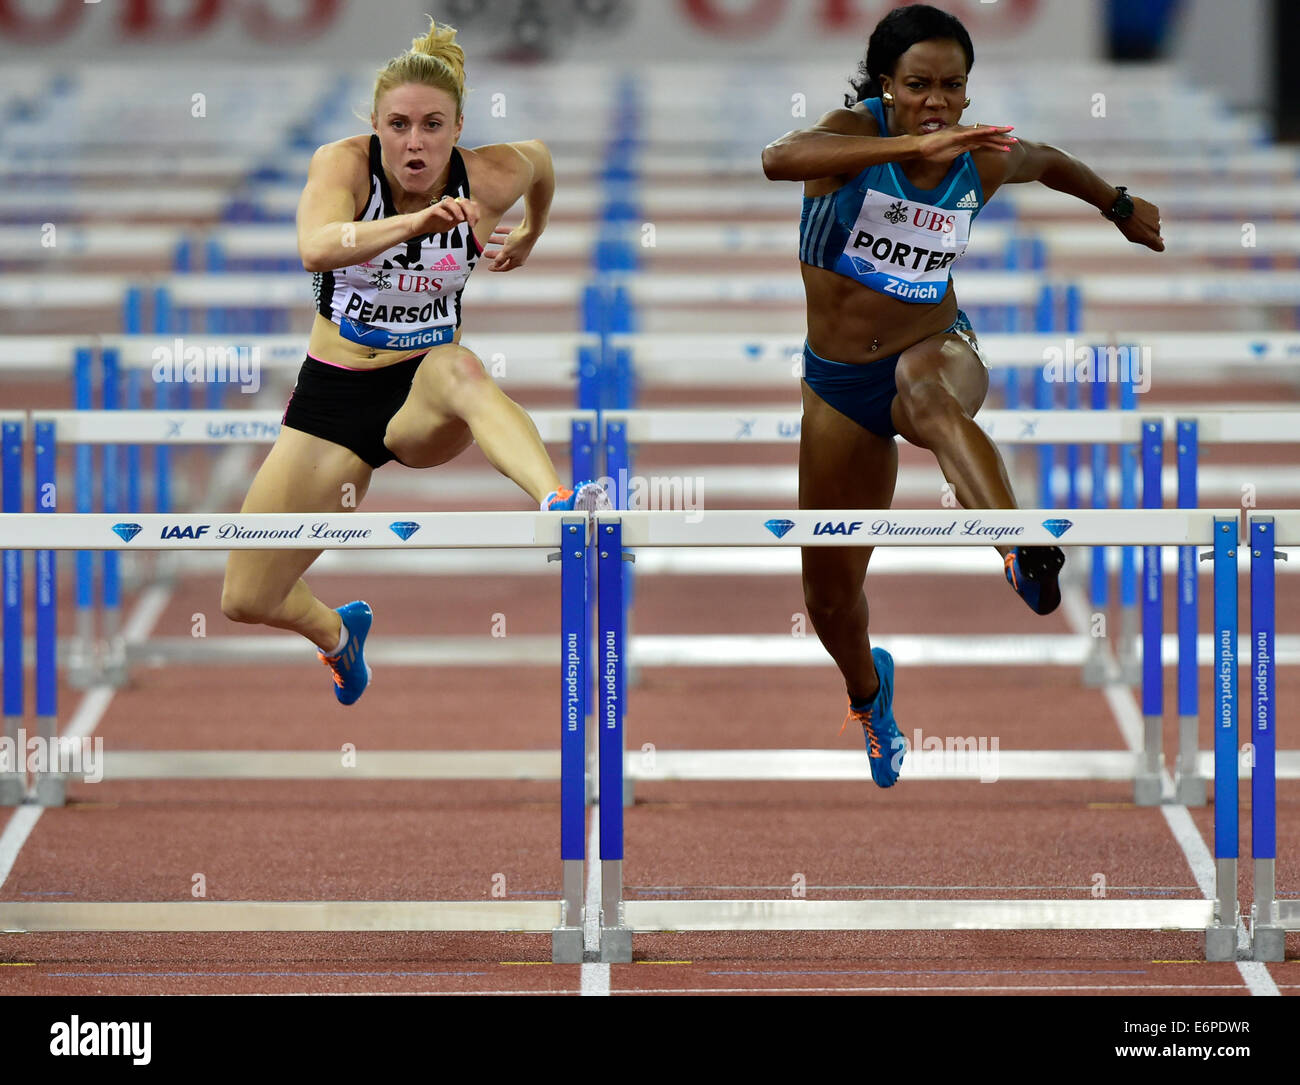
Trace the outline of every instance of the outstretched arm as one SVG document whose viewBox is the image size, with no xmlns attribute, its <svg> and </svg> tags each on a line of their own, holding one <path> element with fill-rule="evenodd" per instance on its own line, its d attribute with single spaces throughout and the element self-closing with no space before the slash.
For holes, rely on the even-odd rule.
<svg viewBox="0 0 1300 1085">
<path fill-rule="evenodd" d="M 827 114 L 813 127 L 788 133 L 765 148 L 762 157 L 764 173 L 771 180 L 807 181 L 835 177 L 853 176 L 872 166 L 888 162 L 920 159 L 949 160 L 964 152 L 987 148 L 1005 150 L 1014 144 L 1007 126 L 955 126 L 927 135 L 880 136 L 873 117 L 860 111 L 839 108 Z"/>
<path fill-rule="evenodd" d="M 995 164 L 1006 168 L 1006 174 L 1002 183 L 1020 183 L 1037 181 L 1048 187 L 1075 197 L 1095 207 L 1102 213 L 1109 211 L 1119 194 L 1117 189 L 1105 181 L 1083 162 L 1068 153 L 1044 144 L 1020 141 L 1006 162 Z M 1159 209 L 1153 204 L 1136 196 L 1131 196 L 1134 206 L 1133 214 L 1127 219 L 1116 222 L 1117 229 L 1130 240 L 1158 251 L 1164 251 L 1164 241 L 1160 234 L 1161 221 Z"/>
<path fill-rule="evenodd" d="M 516 227 L 497 226 L 487 243 L 494 248 L 483 253 L 491 271 L 507 271 L 523 266 L 548 223 L 550 207 L 555 193 L 555 179 L 552 159 L 548 148 L 540 141 L 533 140 L 479 149 L 498 155 L 498 160 L 510 162 L 510 166 L 505 172 L 514 178 L 501 203 L 503 210 L 508 209 L 522 196 L 524 203 L 524 221 Z"/>
</svg>

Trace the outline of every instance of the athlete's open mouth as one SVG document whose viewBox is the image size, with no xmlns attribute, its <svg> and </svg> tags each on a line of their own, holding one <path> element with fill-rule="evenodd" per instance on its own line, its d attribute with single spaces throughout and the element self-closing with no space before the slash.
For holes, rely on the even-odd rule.
<svg viewBox="0 0 1300 1085">
<path fill-rule="evenodd" d="M 921 123 L 920 129 L 923 133 L 927 133 L 935 132 L 947 126 L 941 119 L 935 118 L 928 118 Z"/>
<path fill-rule="evenodd" d="M 418 159 L 412 159 L 406 165 L 407 169 L 412 172 L 419 172 L 425 168 L 425 164 L 424 160 Z"/>
</svg>

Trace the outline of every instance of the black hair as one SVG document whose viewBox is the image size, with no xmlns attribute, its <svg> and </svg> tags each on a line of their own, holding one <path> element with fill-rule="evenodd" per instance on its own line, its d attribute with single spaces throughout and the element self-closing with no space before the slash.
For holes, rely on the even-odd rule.
<svg viewBox="0 0 1300 1085">
<path fill-rule="evenodd" d="M 846 108 L 881 94 L 879 76 L 893 74 L 900 57 L 917 42 L 936 39 L 951 39 L 956 41 L 965 53 L 968 74 L 974 62 L 974 49 L 969 33 L 955 16 L 927 4 L 914 4 L 893 9 L 877 24 L 870 37 L 865 58 L 859 65 L 856 78 L 850 81 L 855 95 L 845 95 Z"/>
</svg>

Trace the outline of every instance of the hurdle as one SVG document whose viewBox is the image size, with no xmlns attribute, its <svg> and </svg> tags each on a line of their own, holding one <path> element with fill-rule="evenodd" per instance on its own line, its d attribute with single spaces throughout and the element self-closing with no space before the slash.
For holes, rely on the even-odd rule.
<svg viewBox="0 0 1300 1085">
<path fill-rule="evenodd" d="M 1279 547 L 1300 545 L 1300 511 L 1251 514 L 1248 525 L 1251 551 L 1251 636 L 1248 660 L 1252 693 L 1250 737 L 1253 753 L 1252 798 L 1252 845 L 1254 900 L 1251 909 L 1254 960 L 1277 962 L 1285 959 L 1285 933 L 1300 930 L 1300 901 L 1276 899 L 1276 793 L 1277 763 L 1275 561 L 1288 557 Z"/>
<path fill-rule="evenodd" d="M 50 457 L 36 460 L 35 486 L 38 493 L 54 483 L 54 460 L 61 442 L 79 447 L 154 446 L 159 449 L 181 446 L 270 445 L 279 436 L 281 411 L 212 411 L 84 410 L 76 411 L 32 412 L 32 429 L 37 441 L 50 446 Z M 254 645 L 245 638 L 207 638 L 198 646 L 190 637 L 126 646 L 121 636 L 121 589 L 116 551 L 105 551 L 101 585 L 104 608 L 104 654 L 96 662 L 92 592 L 85 589 L 89 564 L 79 558 L 78 629 L 72 656 L 86 669 L 75 671 L 81 685 L 101 680 L 120 686 L 126 682 L 133 658 L 161 662 L 198 660 L 232 663 L 279 663 L 301 655 L 300 639 L 290 635 Z M 543 442 L 569 446 L 575 481 L 595 477 L 596 412 L 540 410 L 531 413 Z M 450 656 L 436 661 L 454 665 L 478 662 L 550 662 L 554 646 L 516 637 L 514 644 L 470 651 L 460 638 L 453 645 L 449 638 L 434 641 L 383 662 L 429 663 L 435 650 L 452 649 Z M 103 513 L 138 512 L 140 505 L 138 489 L 130 493 L 123 510 L 116 461 L 110 463 L 106 454 L 101 489 Z M 88 512 L 94 482 L 88 456 L 78 455 L 73 493 L 78 512 Z M 156 511 L 168 512 L 171 501 L 160 467 Z"/>
<path fill-rule="evenodd" d="M 1156 805 L 1162 801 L 1163 664 L 1177 665 L 1179 737 L 1174 796 L 1184 805 L 1204 805 L 1210 757 L 1199 752 L 1197 666 L 1214 655 L 1210 638 L 1197 635 L 1198 574 L 1195 547 L 1180 547 L 1177 556 L 1177 632 L 1166 636 L 1160 599 L 1165 561 L 1158 547 L 1144 552 L 1145 588 L 1141 623 L 1136 616 L 1121 643 L 1143 631 L 1135 652 L 1144 702 L 1144 751 L 1136 774 L 1131 763 L 1104 752 L 1017 753 L 1004 778 L 1054 778 L 1133 779 L 1137 804 Z M 1196 508 L 1197 430 L 1207 442 L 1293 443 L 1300 439 L 1300 416 L 1292 412 L 1204 412 L 1190 418 L 1178 413 L 988 411 L 981 411 L 975 421 L 1000 444 L 1036 446 L 1085 442 L 1100 446 L 1140 444 L 1144 508 L 1161 507 L 1162 444 L 1168 439 L 1178 443 L 1178 507 Z M 628 508 L 628 482 L 632 467 L 631 447 L 637 444 L 796 443 L 800 436 L 800 413 L 772 409 L 644 410 L 604 412 L 606 471 L 618 508 Z M 1127 677 L 1122 660 L 1117 671 L 1101 637 L 1073 636 L 994 637 L 980 646 L 979 662 L 986 665 L 1040 663 L 1080 665 L 1086 685 L 1099 686 Z M 656 664 L 688 665 L 703 655 L 739 666 L 828 660 L 812 643 L 806 652 L 794 652 L 787 636 L 748 637 L 746 651 L 738 653 L 724 638 L 694 637 L 674 653 L 655 640 L 627 639 L 629 668 L 649 658 Z M 754 754 L 743 768 L 700 750 L 694 754 L 669 755 L 661 771 L 674 771 L 674 778 L 809 778 L 863 778 L 866 772 L 859 759 L 818 758 L 806 764 L 780 757 Z M 959 652 L 935 648 L 925 655 L 905 637 L 899 639 L 907 662 L 940 665 L 963 662 Z M 1089 600 L 1094 607 L 1106 606 L 1105 561 L 1094 563 Z M 1288 756 L 1283 775 L 1300 777 L 1300 758 Z M 1300 648 L 1290 637 L 1284 655 L 1292 659 Z M 629 770 L 627 792 L 639 775 Z M 1104 507 L 1104 501 L 1094 498 L 1094 508 Z"/>
<path fill-rule="evenodd" d="M 1215 642 L 1233 681 L 1218 683 L 1215 765 L 1216 795 L 1215 819 L 1216 899 L 1147 901 L 1069 900 L 902 901 L 710 900 L 628 901 L 623 900 L 623 805 L 618 801 L 600 803 L 601 960 L 630 962 L 634 932 L 730 930 L 952 930 L 1106 929 L 1204 931 L 1207 960 L 1235 960 L 1239 914 L 1237 899 L 1237 802 L 1236 695 L 1238 515 L 1235 510 L 1069 511 L 1071 541 L 1079 545 L 1211 546 L 1215 580 Z M 598 594 L 597 667 L 600 795 L 620 796 L 624 777 L 623 720 L 626 704 L 625 659 L 622 620 L 625 558 L 639 548 L 697 546 L 917 545 L 988 546 L 991 532 L 1027 545 L 1055 545 L 1063 513 L 1041 510 L 979 512 L 860 510 L 714 511 L 697 518 L 678 512 L 615 512 L 596 515 Z M 856 537 L 817 532 L 824 521 L 858 525 L 866 530 Z"/>
<path fill-rule="evenodd" d="M 301 779 L 356 778 L 557 780 L 562 766 L 552 754 L 532 751 L 370 751 L 361 766 L 345 766 L 329 751 L 150 751 L 105 754 L 104 773 L 107 779 L 187 779 L 200 778 Z M 273 442 L 280 426 L 278 411 L 98 411 L 34 412 L 32 426 L 40 452 L 35 461 L 36 493 L 51 492 L 58 440 L 85 445 L 141 444 L 170 445 L 265 443 Z M 103 656 L 94 676 L 118 687 L 127 681 L 132 663 L 280 664 L 302 658 L 302 639 L 290 634 L 275 637 L 161 638 L 129 644 L 122 635 L 121 596 L 115 562 L 106 561 L 103 581 L 105 605 Z M 453 666 L 495 664 L 558 665 L 567 653 L 551 636 L 540 635 L 505 639 L 449 637 L 403 638 L 403 642 L 371 653 L 373 663 L 403 666 Z M 544 441 L 569 442 L 574 451 L 575 478 L 594 477 L 595 412 L 539 411 L 532 414 Z M 200 538 L 230 517 L 223 512 L 167 517 L 170 539 Z M 61 805 L 66 791 L 57 778 L 38 777 L 37 793 L 44 805 Z M 119 515 L 113 486 L 104 485 L 104 512 L 140 520 L 134 511 Z M 76 637 L 70 646 L 76 660 L 98 655 Z M 38 687 L 56 681 L 38 666 Z M 22 801 L 22 791 L 10 789 L 10 804 Z M 93 614 L 83 623 L 79 610 L 79 635 L 93 622 Z M 57 502 L 43 504 L 46 513 L 57 513 Z M 118 556 L 118 549 L 105 549 L 105 558 Z M 341 514 L 349 525 L 356 513 Z M 79 591 L 78 605 L 89 602 Z M 56 621 L 50 608 L 47 621 Z"/>
<path fill-rule="evenodd" d="M 551 932 L 553 961 L 574 964 L 582 961 L 585 834 L 585 639 L 588 518 L 561 513 L 477 513 L 304 515 L 280 514 L 201 516 L 138 513 L 128 521 L 117 515 L 38 512 L 0 515 L 0 547 L 37 551 L 38 566 L 50 570 L 50 588 L 38 597 L 37 633 L 38 689 L 49 690 L 50 714 L 42 717 L 40 737 L 50 752 L 58 749 L 54 715 L 53 571 L 56 550 L 231 549 L 301 549 L 305 541 L 314 548 L 384 549 L 509 547 L 546 550 L 560 560 L 561 626 L 560 712 L 561 898 L 553 901 L 116 902 L 0 903 L 0 931 L 223 931 L 236 930 L 359 931 L 390 930 Z M 35 777 L 38 802 L 67 785 L 62 764 Z"/>
</svg>

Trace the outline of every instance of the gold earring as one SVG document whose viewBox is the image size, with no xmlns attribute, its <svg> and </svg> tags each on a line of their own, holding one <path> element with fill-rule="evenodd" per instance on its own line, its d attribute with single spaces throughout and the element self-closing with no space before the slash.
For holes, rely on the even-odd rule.
<svg viewBox="0 0 1300 1085">
<path fill-rule="evenodd" d="M 889 92 L 883 92 L 881 96 L 882 102 L 887 105 L 894 105 L 894 96 Z"/>
<path fill-rule="evenodd" d="M 963 105 L 963 108 L 969 108 L 971 104 L 971 100 L 968 98 L 966 98 Z"/>
</svg>

